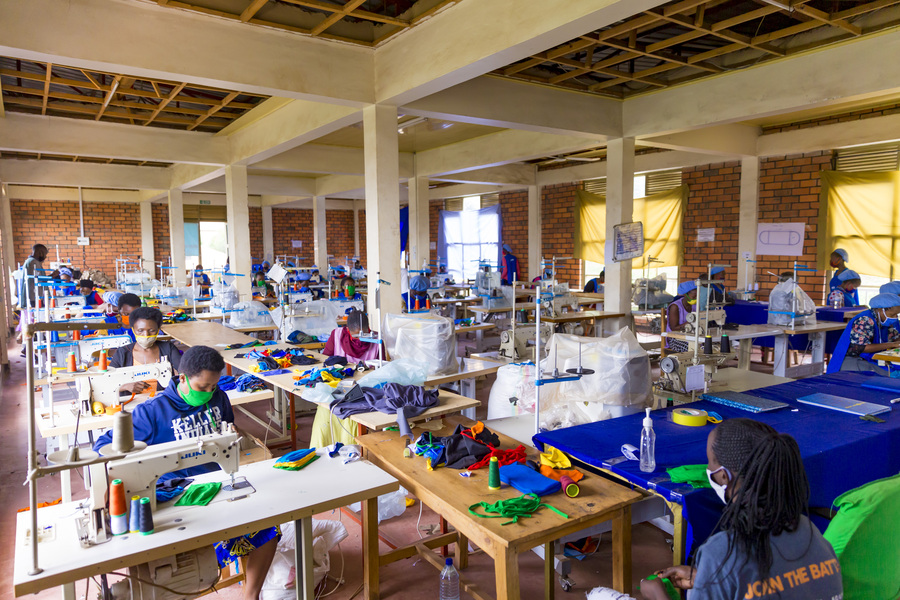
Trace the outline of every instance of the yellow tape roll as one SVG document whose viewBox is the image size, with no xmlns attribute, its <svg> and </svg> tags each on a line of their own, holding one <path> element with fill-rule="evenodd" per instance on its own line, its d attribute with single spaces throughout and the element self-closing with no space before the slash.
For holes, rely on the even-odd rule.
<svg viewBox="0 0 900 600">
<path fill-rule="evenodd" d="M 708 416 L 707 411 L 688 408 L 676 408 L 672 413 L 673 422 L 680 425 L 694 427 L 698 427 L 705 426 L 707 422 Z"/>
</svg>

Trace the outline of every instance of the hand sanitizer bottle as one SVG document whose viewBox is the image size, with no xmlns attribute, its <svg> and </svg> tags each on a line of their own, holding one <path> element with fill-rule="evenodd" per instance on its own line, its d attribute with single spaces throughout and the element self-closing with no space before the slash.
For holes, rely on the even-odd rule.
<svg viewBox="0 0 900 600">
<path fill-rule="evenodd" d="M 646 408 L 646 417 L 643 420 L 643 428 L 641 433 L 640 448 L 640 470 L 643 472 L 652 472 L 656 469 L 655 450 L 655 441 L 656 437 L 654 432 L 650 415 L 650 408 Z"/>
</svg>

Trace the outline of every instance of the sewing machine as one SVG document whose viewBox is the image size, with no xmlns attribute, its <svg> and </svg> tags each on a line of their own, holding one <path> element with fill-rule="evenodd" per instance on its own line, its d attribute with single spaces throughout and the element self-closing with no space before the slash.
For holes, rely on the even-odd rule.
<svg viewBox="0 0 900 600">
<path fill-rule="evenodd" d="M 501 273 L 496 271 L 488 272 L 481 270 L 476 272 L 475 283 L 475 291 L 476 295 L 482 298 L 484 308 L 504 308 L 508 306 L 508 303 L 502 292 L 501 285 Z"/>
<path fill-rule="evenodd" d="M 687 371 L 688 367 L 694 366 L 694 350 L 685 352 L 668 354 L 660 360 L 661 377 L 653 386 L 658 390 L 684 394 L 689 393 L 686 389 Z M 704 375 L 707 388 L 719 366 L 736 355 L 732 352 L 727 353 L 715 352 L 711 354 L 697 353 L 697 364 L 704 365 Z"/>
<path fill-rule="evenodd" d="M 153 445 L 141 450 L 110 461 L 93 463 L 88 467 L 90 496 L 84 507 L 84 513 L 77 517 L 77 530 L 82 546 L 87 547 L 105 542 L 110 536 L 106 504 L 110 480 L 118 479 L 123 482 L 126 500 L 136 495 L 150 498 L 151 510 L 156 511 L 156 483 L 161 475 L 175 471 L 214 462 L 232 478 L 232 489 L 236 489 L 233 476 L 239 471 L 240 439 L 232 423 L 222 422 L 219 430 L 202 436 Z M 102 453 L 112 445 L 100 449 Z"/>
<path fill-rule="evenodd" d="M 499 356 L 508 358 L 514 361 L 521 360 L 533 360 L 533 351 L 529 353 L 528 342 L 534 340 L 536 324 L 522 324 L 517 326 L 513 329 L 505 330 L 500 333 L 500 345 Z M 552 333 L 550 325 L 546 324 L 542 324 L 541 329 L 541 338 L 542 344 L 547 344 Z"/>
<path fill-rule="evenodd" d="M 163 357 L 159 362 L 149 364 L 115 368 L 111 367 L 105 372 L 90 373 L 86 376 L 77 378 L 75 382 L 78 398 L 83 416 L 90 416 L 93 403 L 99 402 L 107 407 L 119 404 L 121 386 L 139 381 L 156 380 L 161 386 L 167 387 L 172 377 L 172 368 L 167 358 Z"/>
<path fill-rule="evenodd" d="M 683 327 L 684 333 L 694 333 L 698 328 L 701 337 L 707 335 L 711 335 L 711 329 L 721 329 L 724 325 L 726 321 L 726 314 L 723 308 L 711 308 L 708 310 L 701 310 L 694 312 L 688 313 L 686 322 Z"/>
<path fill-rule="evenodd" d="M 578 310 L 578 298 L 571 294 L 567 283 L 559 284 L 554 280 L 541 281 L 542 308 L 548 316 L 555 317 L 562 313 L 563 307 L 568 307 L 573 310 Z"/>
</svg>

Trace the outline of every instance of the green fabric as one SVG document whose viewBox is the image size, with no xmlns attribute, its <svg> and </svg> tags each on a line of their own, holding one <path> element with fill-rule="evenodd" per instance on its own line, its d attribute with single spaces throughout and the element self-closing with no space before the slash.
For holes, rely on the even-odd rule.
<svg viewBox="0 0 900 600">
<path fill-rule="evenodd" d="M 175 506 L 207 506 L 223 486 L 221 482 L 214 482 L 205 484 L 194 484 L 190 485 L 182 496 L 176 501 Z"/>
<path fill-rule="evenodd" d="M 681 600 L 681 596 L 679 591 L 675 587 L 668 578 L 660 578 L 664 586 L 666 594 L 671 600 Z M 658 577 L 655 573 L 644 578 L 648 581 L 651 581 L 658 578 Z"/>
<path fill-rule="evenodd" d="M 541 502 L 540 497 L 535 494 L 526 494 L 520 497 L 497 501 L 494 505 L 483 501 L 469 506 L 469 513 L 482 518 L 510 518 L 511 520 L 501 524 L 503 525 L 517 523 L 520 517 L 531 517 L 533 513 L 542 508 L 548 508 L 565 519 L 569 519 L 569 516 L 548 504 Z M 498 513 L 496 514 L 482 514 L 475 511 L 479 506 L 487 513 Z"/>
<path fill-rule="evenodd" d="M 896 600 L 900 595 L 900 539 L 897 533 L 897 525 L 900 521 L 900 474 L 892 477 L 874 481 L 839 496 L 834 503 L 839 511 L 826 530 L 824 537 L 831 543 L 841 566 L 845 600 Z"/>
<path fill-rule="evenodd" d="M 666 469 L 673 483 L 687 483 L 691 485 L 695 488 L 711 488 L 706 472 L 707 464 L 702 464 L 698 465 L 687 465 Z"/>
</svg>

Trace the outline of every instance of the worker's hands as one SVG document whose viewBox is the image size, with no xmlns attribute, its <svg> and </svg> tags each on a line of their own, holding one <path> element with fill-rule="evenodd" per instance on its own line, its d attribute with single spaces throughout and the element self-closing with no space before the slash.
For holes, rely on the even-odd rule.
<svg viewBox="0 0 900 600">
<path fill-rule="evenodd" d="M 672 567 L 655 572 L 659 578 L 667 578 L 677 589 L 692 589 L 694 578 L 696 571 L 692 566 L 681 565 Z"/>
<path fill-rule="evenodd" d="M 120 389 L 128 393 L 136 394 L 140 394 L 147 390 L 151 387 L 147 382 L 143 381 L 139 381 L 131 384 L 123 385 Z"/>
</svg>

